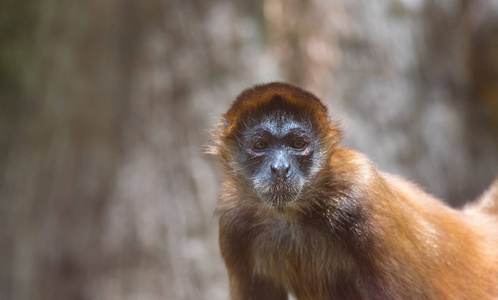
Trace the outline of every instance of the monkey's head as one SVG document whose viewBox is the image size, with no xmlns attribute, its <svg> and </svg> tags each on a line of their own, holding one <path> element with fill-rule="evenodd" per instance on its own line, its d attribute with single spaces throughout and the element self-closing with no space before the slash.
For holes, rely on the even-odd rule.
<svg viewBox="0 0 498 300">
<path fill-rule="evenodd" d="M 326 107 L 311 93 L 285 83 L 270 83 L 253 87 L 244 91 L 237 97 L 232 106 L 224 116 L 215 135 L 217 144 L 212 150 L 222 162 L 226 174 L 235 184 L 238 189 L 244 189 L 245 195 L 252 195 L 257 199 L 273 207 L 282 207 L 299 200 L 301 195 L 308 190 L 313 189 L 313 183 L 340 139 L 340 132 L 328 119 Z"/>
</svg>

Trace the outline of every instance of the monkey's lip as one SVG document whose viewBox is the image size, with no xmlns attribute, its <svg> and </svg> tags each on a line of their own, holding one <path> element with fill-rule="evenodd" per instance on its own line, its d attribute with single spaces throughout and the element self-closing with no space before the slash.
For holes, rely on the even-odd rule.
<svg viewBox="0 0 498 300">
<path fill-rule="evenodd" d="M 279 180 L 274 182 L 269 185 L 265 192 L 267 194 L 278 194 L 282 195 L 293 194 L 297 192 L 299 192 L 298 191 L 293 183 L 288 181 L 281 181 Z"/>
<path fill-rule="evenodd" d="M 258 198 L 266 205 L 273 207 L 283 207 L 295 201 L 299 198 L 303 184 L 298 178 L 293 178 L 286 180 L 281 180 L 277 178 L 276 180 L 272 180 L 258 181 L 254 182 L 254 190 L 257 194 Z"/>
<path fill-rule="evenodd" d="M 294 186 L 290 182 L 277 179 L 271 186 L 274 191 L 274 192 L 281 193 L 286 193 L 291 191 L 293 189 L 290 187 Z"/>
<path fill-rule="evenodd" d="M 272 188 L 260 194 L 261 199 L 265 202 L 273 207 L 282 207 L 295 201 L 299 194 L 299 190 L 291 187 L 287 184 L 283 185 L 278 185 L 272 186 Z"/>
</svg>

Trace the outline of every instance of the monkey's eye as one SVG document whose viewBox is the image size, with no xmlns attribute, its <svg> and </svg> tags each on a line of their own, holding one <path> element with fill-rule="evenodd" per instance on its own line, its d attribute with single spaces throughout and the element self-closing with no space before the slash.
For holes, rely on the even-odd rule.
<svg viewBox="0 0 498 300">
<path fill-rule="evenodd" d="M 307 145 L 307 143 L 303 140 L 296 140 L 292 142 L 291 147 L 297 150 L 303 150 Z"/>
<path fill-rule="evenodd" d="M 265 150 L 268 146 L 268 143 L 266 141 L 262 140 L 257 140 L 259 141 L 254 142 L 252 146 L 254 150 L 259 151 Z"/>
</svg>

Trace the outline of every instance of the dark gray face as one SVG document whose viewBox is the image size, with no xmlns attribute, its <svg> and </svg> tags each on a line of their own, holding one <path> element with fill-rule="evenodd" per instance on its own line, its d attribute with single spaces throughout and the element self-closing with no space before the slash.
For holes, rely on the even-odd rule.
<svg viewBox="0 0 498 300">
<path fill-rule="evenodd" d="M 299 198 L 300 193 L 303 187 L 307 182 L 313 167 L 313 155 L 317 147 L 310 123 L 295 113 L 286 110 L 276 109 L 263 114 L 258 118 L 247 122 L 239 141 L 242 148 L 239 162 L 247 176 L 251 178 L 257 195 L 265 202 L 273 206 L 282 206 Z"/>
</svg>

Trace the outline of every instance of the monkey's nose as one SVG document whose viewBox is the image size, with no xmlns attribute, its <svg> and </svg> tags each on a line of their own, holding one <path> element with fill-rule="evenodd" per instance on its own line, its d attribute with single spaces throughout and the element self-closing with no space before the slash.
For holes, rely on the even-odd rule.
<svg viewBox="0 0 498 300">
<path fill-rule="evenodd" d="M 272 164 L 271 166 L 271 170 L 272 174 L 278 178 L 283 179 L 287 179 L 290 173 L 290 165 L 287 163 L 283 164 Z"/>
</svg>

